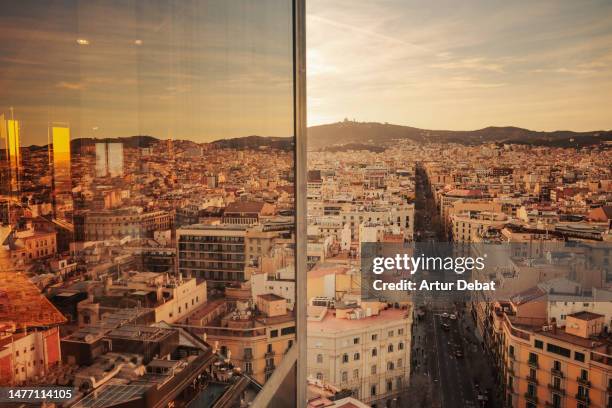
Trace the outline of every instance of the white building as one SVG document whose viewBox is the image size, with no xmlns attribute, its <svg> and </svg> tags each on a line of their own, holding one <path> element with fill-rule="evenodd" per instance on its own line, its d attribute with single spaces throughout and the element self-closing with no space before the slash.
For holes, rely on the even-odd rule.
<svg viewBox="0 0 612 408">
<path fill-rule="evenodd" d="M 412 314 L 410 309 L 378 309 L 384 306 L 376 301 L 370 302 L 363 301 L 358 305 L 336 305 L 335 316 L 323 306 L 310 306 L 308 316 L 308 353 L 307 368 L 309 376 L 339 388 L 351 389 L 355 397 L 369 405 L 381 407 L 386 406 L 387 401 L 397 398 L 409 383 Z"/>
</svg>

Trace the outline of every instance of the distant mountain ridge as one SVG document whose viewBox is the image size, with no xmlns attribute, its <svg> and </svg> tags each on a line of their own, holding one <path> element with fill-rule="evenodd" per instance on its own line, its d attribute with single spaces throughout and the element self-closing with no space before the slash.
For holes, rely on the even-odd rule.
<svg viewBox="0 0 612 408">
<path fill-rule="evenodd" d="M 476 145 L 484 143 L 509 143 L 556 147 L 579 147 L 599 144 L 605 142 L 612 146 L 612 130 L 603 130 L 584 132 L 576 132 L 563 130 L 550 132 L 536 131 L 512 126 L 500 127 L 489 127 L 470 131 L 430 130 L 387 123 L 345 121 L 329 124 L 308 127 L 308 149 L 313 150 L 325 149 L 330 151 L 357 150 L 383 151 L 399 140 L 409 140 L 419 143 L 456 143 L 468 145 Z M 293 137 L 284 137 L 249 135 L 251 136 L 221 139 L 209 143 L 216 147 L 242 150 L 247 149 L 256 149 L 264 147 L 286 150 L 292 150 L 294 145 Z M 91 138 L 79 138 L 71 140 L 71 147 L 73 151 L 101 142 L 122 142 L 127 147 L 149 147 L 163 139 L 147 135 L 137 135 L 125 137 L 95 139 Z M 41 146 L 31 145 L 30 150 L 45 149 L 46 145 Z M 176 140 L 177 143 L 198 143 L 184 140 Z"/>
<path fill-rule="evenodd" d="M 213 145 L 219 148 L 229 148 L 241 150 L 248 149 L 256 149 L 262 147 L 266 147 L 284 150 L 292 150 L 293 148 L 294 142 L 292 137 L 268 137 L 252 135 L 250 136 L 217 140 L 211 143 Z"/>
<path fill-rule="evenodd" d="M 596 144 L 612 140 L 612 131 L 598 131 L 582 132 L 564 131 L 542 132 L 510 126 L 504 127 L 491 127 L 470 131 L 433 130 L 421 129 L 413 127 L 373 122 L 361 122 L 346 121 L 309 127 L 308 132 L 308 149 L 326 149 L 335 146 L 354 144 L 367 145 L 389 145 L 398 140 L 410 140 L 420 143 L 434 142 L 472 145 L 484 143 L 512 143 L 564 147 L 577 147 Z"/>
</svg>

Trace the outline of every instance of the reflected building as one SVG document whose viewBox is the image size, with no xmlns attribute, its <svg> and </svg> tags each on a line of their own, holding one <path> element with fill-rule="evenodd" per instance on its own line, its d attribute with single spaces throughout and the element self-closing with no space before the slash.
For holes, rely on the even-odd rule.
<svg viewBox="0 0 612 408">
<path fill-rule="evenodd" d="M 49 156 L 52 173 L 52 193 L 53 215 L 55 219 L 71 222 L 71 216 L 73 208 L 71 172 L 71 150 L 70 129 L 68 125 L 62 124 L 54 124 L 49 127 L 49 137 L 50 141 L 49 150 Z"/>
<path fill-rule="evenodd" d="M 15 202 L 19 200 L 18 194 L 20 189 L 21 159 L 20 136 L 20 122 L 12 118 L 13 115 L 11 110 L 11 119 L 6 119 L 4 114 L 0 115 L 0 222 L 6 224 L 10 224 L 12 220 L 11 203 Z"/>
<path fill-rule="evenodd" d="M 0 181 L 0 194 L 5 195 L 10 195 L 19 191 L 19 177 L 21 170 L 20 132 L 20 122 L 13 119 L 6 119 L 3 113 L 0 117 L 0 164 L 1 168 Z"/>
<path fill-rule="evenodd" d="M 95 148 L 95 153 L 96 157 L 95 162 L 95 173 L 97 178 L 110 177 L 119 177 L 123 176 L 124 166 L 124 160 L 123 143 L 116 143 L 102 142 L 100 143 L 96 143 Z"/>
</svg>

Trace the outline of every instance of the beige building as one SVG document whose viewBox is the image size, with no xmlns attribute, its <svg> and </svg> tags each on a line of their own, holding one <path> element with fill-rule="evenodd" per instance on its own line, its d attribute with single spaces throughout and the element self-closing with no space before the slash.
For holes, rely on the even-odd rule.
<svg viewBox="0 0 612 408">
<path fill-rule="evenodd" d="M 206 341 L 215 346 L 220 353 L 228 358 L 236 366 L 241 368 L 243 372 L 252 376 L 260 383 L 264 383 L 271 375 L 295 340 L 295 316 L 287 310 L 287 300 L 275 294 L 266 294 L 257 296 L 256 308 L 251 308 L 247 305 L 239 303 L 233 311 L 211 322 L 200 331 L 205 334 Z"/>
<path fill-rule="evenodd" d="M 98 211 L 87 213 L 84 219 L 84 224 L 83 229 L 85 241 L 96 241 L 129 236 L 136 238 L 145 237 L 153 237 L 154 231 L 167 230 L 172 229 L 174 215 L 166 211 L 155 211 L 147 212 L 138 207 L 131 207 L 122 209 Z"/>
<path fill-rule="evenodd" d="M 354 397 L 374 407 L 385 407 L 388 401 L 398 397 L 409 383 L 412 316 L 411 309 L 384 309 L 384 305 L 376 301 L 372 302 L 361 301 L 360 304 L 336 305 L 336 309 L 328 309 L 323 306 L 310 306 L 308 314 L 308 355 L 307 366 L 309 376 L 338 388 L 352 390 Z"/>
<path fill-rule="evenodd" d="M 184 318 L 197 309 L 206 304 L 207 300 L 207 281 L 198 281 L 194 278 L 173 278 L 164 273 L 144 272 L 130 272 L 124 274 L 121 279 L 115 280 L 107 279 L 104 285 L 103 293 L 97 296 L 92 296 L 78 304 L 78 318 L 80 327 L 91 325 L 103 319 L 103 315 L 116 308 L 126 308 L 137 307 L 154 310 L 154 322 L 174 323 Z"/>
<path fill-rule="evenodd" d="M 482 238 L 490 229 L 501 230 L 508 221 L 507 215 L 501 213 L 468 211 L 451 215 L 452 231 L 452 240 L 459 243 L 476 242 L 480 242 Z"/>
</svg>

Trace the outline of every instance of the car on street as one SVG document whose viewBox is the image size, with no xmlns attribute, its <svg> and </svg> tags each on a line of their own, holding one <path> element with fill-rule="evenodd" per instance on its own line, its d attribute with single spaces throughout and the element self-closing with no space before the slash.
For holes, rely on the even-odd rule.
<svg viewBox="0 0 612 408">
<path fill-rule="evenodd" d="M 445 312 L 441 314 L 441 317 L 444 318 L 448 318 L 449 316 L 449 314 Z"/>
</svg>

